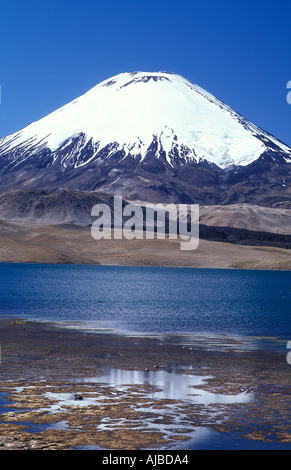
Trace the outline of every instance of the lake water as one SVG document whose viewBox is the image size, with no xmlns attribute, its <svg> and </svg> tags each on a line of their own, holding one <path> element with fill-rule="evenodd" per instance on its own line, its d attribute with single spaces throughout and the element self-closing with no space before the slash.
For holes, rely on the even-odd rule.
<svg viewBox="0 0 291 470">
<path fill-rule="evenodd" d="M 97 323 L 101 327 L 127 332 L 146 333 L 181 333 L 202 332 L 214 334 L 276 336 L 291 340 L 291 272 L 238 270 L 138 267 L 94 266 L 23 264 L 0 264 L 0 316 L 10 315 L 31 320 L 48 320 L 55 321 Z"/>
<path fill-rule="evenodd" d="M 10 316 L 32 320 L 63 322 L 80 327 L 109 328 L 114 331 L 137 334 L 162 334 L 183 335 L 183 342 L 188 335 L 194 334 L 203 341 L 204 335 L 224 335 L 245 337 L 262 336 L 281 338 L 280 346 L 286 350 L 286 344 L 291 338 L 291 272 L 169 268 L 24 264 L 0 264 L 0 317 Z M 111 384 L 122 391 L 125 386 L 138 383 L 158 386 L 161 391 L 154 391 L 152 399 L 166 398 L 193 401 L 199 405 L 238 403 L 248 402 L 252 397 L 245 393 L 233 395 L 214 394 L 197 388 L 205 378 L 165 371 L 131 371 L 110 369 L 102 377 L 87 379 Z M 253 442 L 229 434 L 225 435 L 206 428 L 193 429 L 189 435 L 188 449 L 253 449 L 291 449 L 289 444 Z M 49 422 L 32 428 L 31 432 L 48 429 L 55 425 L 57 429 L 66 429 L 66 422 L 61 421 L 53 425 Z M 73 400 L 72 393 L 58 395 L 58 407 L 65 406 Z M 183 417 L 173 408 L 172 412 L 179 426 Z M 104 420 L 101 424 L 105 429 L 112 422 Z M 149 428 L 157 425 L 149 419 L 146 424 Z M 1 403 L 4 398 L 0 395 L 0 404 L 5 412 L 5 402 Z M 82 405 L 90 404 L 84 399 Z M 170 431 L 165 427 L 164 432 Z"/>
</svg>

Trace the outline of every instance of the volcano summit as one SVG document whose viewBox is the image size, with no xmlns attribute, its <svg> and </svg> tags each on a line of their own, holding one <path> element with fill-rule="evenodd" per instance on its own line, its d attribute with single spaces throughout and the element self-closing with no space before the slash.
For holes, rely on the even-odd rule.
<svg viewBox="0 0 291 470">
<path fill-rule="evenodd" d="M 173 202 L 209 204 L 228 204 L 236 202 L 245 202 L 271 206 L 289 207 L 291 179 L 291 148 L 252 123 L 215 97 L 190 81 L 176 74 L 165 72 L 134 72 L 120 74 L 97 85 L 85 94 L 40 120 L 29 125 L 21 131 L 0 139 L 0 184 L 2 189 L 41 189 L 55 190 L 62 188 L 86 191 L 101 191 L 133 199 L 154 202 Z"/>
</svg>

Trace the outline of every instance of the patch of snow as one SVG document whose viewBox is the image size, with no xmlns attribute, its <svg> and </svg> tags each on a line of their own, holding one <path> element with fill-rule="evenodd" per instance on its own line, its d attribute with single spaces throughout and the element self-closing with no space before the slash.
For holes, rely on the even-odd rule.
<svg viewBox="0 0 291 470">
<path fill-rule="evenodd" d="M 140 155 L 143 159 L 153 140 L 153 136 L 157 136 L 159 148 L 165 151 L 168 162 L 172 164 L 170 153 L 173 145 L 184 146 L 190 150 L 189 156 L 193 161 L 206 160 L 223 168 L 233 165 L 246 165 L 257 159 L 267 148 L 265 143 L 259 138 L 262 136 L 276 144 L 282 150 L 291 154 L 290 148 L 245 119 L 211 94 L 179 75 L 165 72 L 137 72 L 133 73 L 122 73 L 99 84 L 83 95 L 40 120 L 31 124 L 19 132 L 0 140 L 0 155 L 17 146 L 36 149 L 45 144 L 53 151 L 58 149 L 66 141 L 82 133 L 86 136 L 81 145 L 82 149 L 92 137 L 93 143 L 99 142 L 99 150 L 114 142 L 118 144 L 110 151 L 125 150 L 125 157 L 129 153 L 134 156 Z M 86 165 L 95 155 L 85 162 L 75 162 L 75 168 Z"/>
</svg>

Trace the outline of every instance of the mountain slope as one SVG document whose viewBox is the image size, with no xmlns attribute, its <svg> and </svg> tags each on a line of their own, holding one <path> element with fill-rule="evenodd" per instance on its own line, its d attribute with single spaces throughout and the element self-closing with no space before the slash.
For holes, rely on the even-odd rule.
<svg viewBox="0 0 291 470">
<path fill-rule="evenodd" d="M 268 205 L 280 204 L 289 208 L 291 180 L 291 149 L 277 139 L 253 124 L 212 95 L 193 83 L 176 74 L 161 72 L 134 72 L 121 74 L 99 84 L 84 95 L 13 135 L 0 139 L 0 188 L 44 188 L 56 190 L 61 187 L 84 190 L 100 190 L 130 198 L 154 201 L 195 202 L 207 204 L 227 204 L 235 202 L 247 202 Z"/>
</svg>

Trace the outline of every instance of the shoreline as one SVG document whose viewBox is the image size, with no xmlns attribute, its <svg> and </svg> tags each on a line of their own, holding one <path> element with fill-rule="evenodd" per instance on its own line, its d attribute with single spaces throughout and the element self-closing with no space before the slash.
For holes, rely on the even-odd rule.
<svg viewBox="0 0 291 470">
<path fill-rule="evenodd" d="M 10 265 L 42 265 L 65 266 L 83 266 L 108 267 L 131 268 L 139 267 L 146 268 L 162 268 L 167 269 L 171 268 L 176 269 L 190 269 L 213 270 L 248 271 L 259 271 L 282 272 L 290 272 L 291 268 L 289 269 L 270 268 L 266 268 L 232 267 L 223 267 L 215 266 L 211 267 L 205 266 L 194 266 L 174 265 L 176 266 L 168 265 L 145 265 L 133 264 L 129 265 L 123 264 L 102 264 L 97 262 L 95 263 L 84 263 L 62 262 L 40 261 L 0 261 L 0 266 L 5 264 Z"/>
<path fill-rule="evenodd" d="M 74 449 L 81 448 L 133 450 L 150 449 L 196 448 L 195 439 L 205 431 L 225 437 L 222 442 L 227 443 L 227 436 L 235 436 L 241 445 L 266 446 L 271 448 L 276 445 L 291 449 L 290 416 L 291 395 L 290 368 L 286 360 L 286 351 L 281 348 L 265 348 L 261 339 L 255 339 L 262 345 L 262 349 L 246 348 L 237 338 L 216 337 L 214 347 L 207 343 L 207 338 L 189 344 L 175 341 L 169 336 L 158 337 L 121 335 L 66 328 L 51 322 L 38 322 L 7 318 L 0 320 L 1 363 L 0 367 L 2 407 L 0 407 L 0 449 Z M 204 444 L 206 449 L 211 443 L 206 435 Z"/>
</svg>

